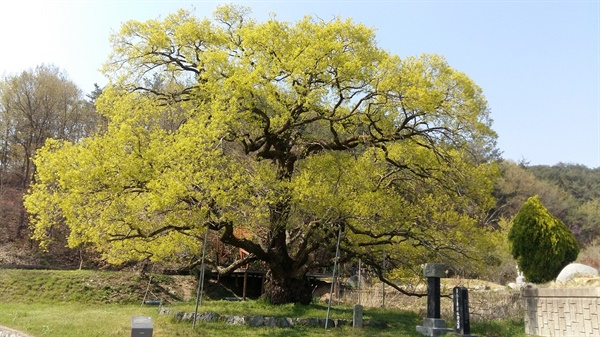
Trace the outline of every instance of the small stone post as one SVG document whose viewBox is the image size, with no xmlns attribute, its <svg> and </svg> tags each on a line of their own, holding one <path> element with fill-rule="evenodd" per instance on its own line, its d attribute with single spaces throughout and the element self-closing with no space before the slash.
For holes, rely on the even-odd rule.
<svg viewBox="0 0 600 337">
<path fill-rule="evenodd" d="M 359 304 L 358 304 L 354 306 L 352 326 L 353 325 L 354 328 L 362 328 L 363 326 L 363 306 Z"/>
<path fill-rule="evenodd" d="M 446 265 L 439 263 L 427 263 L 424 267 L 424 275 L 427 279 L 428 288 L 427 303 L 427 316 L 424 320 L 422 326 L 417 326 L 415 330 L 425 336 L 440 336 L 450 332 L 453 330 L 446 328 L 445 320 L 441 319 L 440 300 L 440 278 L 446 277 Z"/>
</svg>

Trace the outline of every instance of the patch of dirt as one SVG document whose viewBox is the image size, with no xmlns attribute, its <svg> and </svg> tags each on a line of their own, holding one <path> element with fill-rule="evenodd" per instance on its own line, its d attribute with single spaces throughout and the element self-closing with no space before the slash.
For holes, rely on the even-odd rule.
<svg viewBox="0 0 600 337">
<path fill-rule="evenodd" d="M 197 280 L 192 276 L 181 276 L 177 275 L 175 276 L 171 276 L 172 280 L 172 284 L 166 285 L 165 288 L 174 293 L 178 294 L 182 301 L 189 301 L 194 298 L 196 290 Z"/>
</svg>

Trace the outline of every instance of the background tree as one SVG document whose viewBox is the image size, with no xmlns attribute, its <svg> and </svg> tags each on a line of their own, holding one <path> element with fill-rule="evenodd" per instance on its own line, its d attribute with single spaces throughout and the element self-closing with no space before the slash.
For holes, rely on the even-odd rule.
<svg viewBox="0 0 600 337">
<path fill-rule="evenodd" d="M 244 249 L 250 254 L 226 267 L 215 266 L 222 275 L 252 261 L 262 260 L 267 268 L 266 296 L 274 303 L 311 302 L 311 288 L 305 274 L 315 268 L 332 266 L 337 232 L 343 230 L 341 262 L 360 257 L 387 283 L 399 287 L 385 278 L 380 256 L 385 248 L 389 269 L 417 267 L 421 262 L 437 260 L 452 261 L 476 256 L 487 241 L 481 220 L 493 203 L 491 192 L 496 171 L 492 161 L 496 135 L 491 129 L 486 102 L 479 89 L 466 75 L 453 69 L 440 56 L 430 55 L 400 59 L 377 47 L 372 29 L 339 18 L 326 22 L 308 17 L 292 25 L 272 19 L 258 24 L 248 17 L 248 9 L 230 6 L 217 9 L 214 21 L 196 19 L 184 10 L 166 17 L 163 21 L 128 22 L 111 38 L 114 52 L 104 71 L 114 79 L 97 100 L 97 108 L 109 120 L 106 131 L 76 143 L 49 140 L 34 160 L 39 169 L 26 203 L 37 237 L 44 243 L 50 232 L 62 223 L 68 225 L 70 246 L 92 243 L 112 264 L 145 257 L 155 261 L 198 258 L 200 239 L 207 229 L 218 234 L 220 242 Z"/>
<path fill-rule="evenodd" d="M 567 264 L 576 260 L 579 253 L 579 245 L 570 230 L 558 219 L 550 214 L 542 204 L 538 196 L 533 196 L 526 201 L 515 217 L 508 237 L 511 247 L 511 252 L 521 270 L 528 281 L 536 283 L 542 283 L 554 279 Z"/>
<path fill-rule="evenodd" d="M 600 199 L 593 199 L 583 203 L 578 207 L 574 211 L 576 217 L 575 222 L 578 233 L 579 242 L 586 244 L 591 244 L 600 234 Z"/>
<path fill-rule="evenodd" d="M 551 181 L 572 195 L 576 199 L 583 203 L 595 199 L 600 199 L 600 168 L 590 169 L 584 165 L 560 163 L 552 166 L 541 165 L 527 166 L 527 170 L 533 173 L 538 179 L 546 181 Z"/>
<path fill-rule="evenodd" d="M 4 203 L 0 210 L 0 219 L 5 228 L 14 227 L 17 231 L 5 230 L 6 240 L 15 240 L 23 237 L 22 233 L 26 228 L 26 214 L 22 204 L 22 196 L 32 179 L 34 170 L 31 159 L 35 152 L 49 138 L 77 141 L 91 133 L 96 127 L 97 115 L 93 106 L 83 98 L 81 90 L 58 68 L 50 65 L 42 65 L 13 76 L 8 76 L 0 82 L 0 194 Z"/>
<path fill-rule="evenodd" d="M 540 180 L 554 184 L 568 193 L 573 196 L 573 204 L 569 208 L 568 215 L 564 218 L 557 215 L 575 234 L 580 244 L 587 245 L 591 243 L 597 238 L 600 233 L 600 225 L 597 220 L 598 210 L 597 206 L 600 202 L 600 168 L 592 169 L 582 165 L 560 163 L 552 166 L 529 166 L 525 168 L 532 173 Z"/>
<path fill-rule="evenodd" d="M 552 181 L 539 179 L 525 166 L 506 160 L 502 160 L 499 164 L 500 176 L 496 181 L 496 185 L 494 193 L 497 202 L 494 213 L 491 217 L 497 220 L 498 218 L 510 219 L 515 216 L 526 200 L 533 195 L 537 195 L 548 210 L 552 214 L 566 223 L 570 223 L 571 215 L 574 208 L 578 204 L 574 197 L 569 193 Z"/>
</svg>

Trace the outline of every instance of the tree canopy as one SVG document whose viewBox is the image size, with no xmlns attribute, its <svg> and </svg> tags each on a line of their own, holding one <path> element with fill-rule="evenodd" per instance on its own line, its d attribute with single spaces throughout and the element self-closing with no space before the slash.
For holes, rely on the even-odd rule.
<svg viewBox="0 0 600 337">
<path fill-rule="evenodd" d="M 341 261 L 360 258 L 390 284 L 380 260 L 383 248 L 387 253 L 386 270 L 409 269 L 427 261 L 475 258 L 486 243 L 484 215 L 493 205 L 491 193 L 497 170 L 494 164 L 495 138 L 483 92 L 467 75 L 451 68 L 442 57 L 434 55 L 400 58 L 378 47 L 373 30 L 351 21 L 338 18 L 328 21 L 307 17 L 293 24 L 272 18 L 259 24 L 250 18 L 248 8 L 228 6 L 217 9 L 213 20 L 197 18 L 183 10 L 159 20 L 127 22 L 111 39 L 114 51 L 103 71 L 113 79 L 96 101 L 97 109 L 109 120 L 106 130 L 77 142 L 51 141 L 36 155 L 37 179 L 25 201 L 38 240 L 46 243 L 54 227 L 69 227 L 69 245 L 91 244 L 113 263 L 145 258 L 157 261 L 196 259 L 206 229 L 216 234 L 221 242 L 244 250 L 249 254 L 227 266 L 216 266 L 223 274 L 252 261 L 262 261 L 267 269 L 266 295 L 273 303 L 310 302 L 310 289 L 306 274 L 313 269 L 332 265 L 336 233 L 342 228 Z"/>
</svg>

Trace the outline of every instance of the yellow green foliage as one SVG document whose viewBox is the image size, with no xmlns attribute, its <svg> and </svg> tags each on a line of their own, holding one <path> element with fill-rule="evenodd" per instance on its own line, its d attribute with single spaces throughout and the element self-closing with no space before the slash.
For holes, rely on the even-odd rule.
<svg viewBox="0 0 600 337">
<path fill-rule="evenodd" d="M 183 10 L 167 16 L 163 21 L 127 22 L 112 39 L 114 52 L 104 71 L 113 79 L 97 102 L 97 109 L 110 121 L 106 131 L 75 144 L 51 141 L 36 155 L 37 179 L 26 199 L 36 240 L 50 240 L 53 227 L 63 225 L 70 229 L 69 245 L 91 243 L 113 263 L 148 257 L 154 260 L 183 259 L 196 255 L 206 228 L 216 231 L 222 241 L 244 249 L 271 268 L 286 267 L 286 272 L 296 277 L 315 267 L 331 265 L 335 231 L 343 226 L 342 252 L 345 260 L 360 257 L 376 266 L 385 247 L 390 269 L 409 268 L 434 259 L 457 260 L 477 256 L 490 245 L 483 218 L 494 202 L 491 193 L 497 169 L 487 151 L 494 147 L 496 134 L 490 128 L 487 104 L 480 88 L 464 74 L 452 69 L 440 55 L 425 55 L 401 59 L 377 47 L 373 30 L 350 20 L 335 19 L 327 22 L 309 17 L 292 24 L 271 19 L 260 24 L 247 17 L 247 9 L 229 6 L 218 9 L 213 20 L 199 20 Z"/>
</svg>

